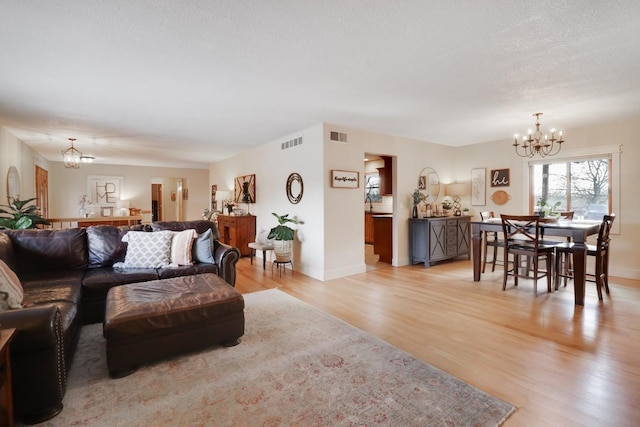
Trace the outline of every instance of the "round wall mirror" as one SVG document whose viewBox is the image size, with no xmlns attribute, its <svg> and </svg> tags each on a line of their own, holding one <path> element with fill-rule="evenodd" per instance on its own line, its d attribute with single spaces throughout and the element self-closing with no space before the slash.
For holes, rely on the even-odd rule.
<svg viewBox="0 0 640 427">
<path fill-rule="evenodd" d="M 15 198 L 19 198 L 20 188 L 20 179 L 18 171 L 15 166 L 11 166 L 8 171 L 7 178 L 7 196 L 10 200 Z"/>
<path fill-rule="evenodd" d="M 437 174 L 433 168 L 429 167 L 424 167 L 420 173 L 418 178 L 417 187 L 422 194 L 424 194 L 426 203 L 432 203 L 437 201 L 440 191 L 440 183 L 439 178 Z"/>
<path fill-rule="evenodd" d="M 287 180 L 286 189 L 287 197 L 291 203 L 296 204 L 300 202 L 302 198 L 303 194 L 303 182 L 300 174 L 296 173 L 291 173 Z"/>
</svg>

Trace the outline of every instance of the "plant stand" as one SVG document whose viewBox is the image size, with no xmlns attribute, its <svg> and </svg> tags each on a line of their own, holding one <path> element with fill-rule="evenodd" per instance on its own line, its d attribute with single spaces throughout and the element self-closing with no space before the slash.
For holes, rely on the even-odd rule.
<svg viewBox="0 0 640 427">
<path fill-rule="evenodd" d="M 279 273 L 279 277 L 282 277 L 282 271 L 285 270 L 286 272 L 286 264 L 290 264 L 291 265 L 291 269 L 292 275 L 293 277 L 293 264 L 292 260 L 286 261 L 282 261 L 275 260 L 272 264 L 272 274 L 273 272 L 273 266 L 275 265 L 277 268 Z"/>
</svg>

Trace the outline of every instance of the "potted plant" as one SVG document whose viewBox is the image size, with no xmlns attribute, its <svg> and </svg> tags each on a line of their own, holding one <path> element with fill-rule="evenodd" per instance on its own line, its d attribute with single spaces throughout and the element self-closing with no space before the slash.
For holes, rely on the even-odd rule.
<svg viewBox="0 0 640 427">
<path fill-rule="evenodd" d="M 299 224 L 299 221 L 293 218 L 289 218 L 289 213 L 281 216 L 275 213 L 271 213 L 277 218 L 279 224 L 271 229 L 268 235 L 267 239 L 273 239 L 275 257 L 277 262 L 290 262 L 292 257 L 292 249 L 293 247 L 292 242 L 294 238 L 294 230 L 285 224 L 288 223 Z"/>
<path fill-rule="evenodd" d="M 553 205 L 548 204 L 546 200 L 541 197 L 537 200 L 536 207 L 536 211 L 541 218 L 549 217 L 551 212 L 555 209 L 560 206 L 561 202 L 559 201 L 558 201 Z"/>
<path fill-rule="evenodd" d="M 412 217 L 417 219 L 418 215 L 418 206 L 425 198 L 425 194 L 421 193 L 419 189 L 415 189 L 411 195 L 412 199 L 412 203 L 413 207 L 412 212 Z"/>
<path fill-rule="evenodd" d="M 4 215 L 4 217 L 0 217 L 0 228 L 15 229 L 23 229 L 36 228 L 38 224 L 50 225 L 50 222 L 38 215 L 36 206 L 28 204 L 37 199 L 20 200 L 16 198 L 11 198 L 9 205 L 0 205 L 0 214 Z"/>
</svg>

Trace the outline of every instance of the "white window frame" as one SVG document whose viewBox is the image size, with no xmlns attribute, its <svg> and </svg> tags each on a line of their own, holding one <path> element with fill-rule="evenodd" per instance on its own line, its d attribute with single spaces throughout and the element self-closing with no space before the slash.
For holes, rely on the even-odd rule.
<svg viewBox="0 0 640 427">
<path fill-rule="evenodd" d="M 577 160 L 596 156 L 611 157 L 611 171 L 609 171 L 611 178 L 611 205 L 612 213 L 616 213 L 616 220 L 613 225 L 611 232 L 613 234 L 619 234 L 621 221 L 620 212 L 620 178 L 621 174 L 620 165 L 620 159 L 622 151 L 622 144 L 600 146 L 568 150 L 564 150 L 552 157 L 551 161 L 562 160 L 566 161 L 573 160 Z M 524 157 L 522 171 L 523 175 L 522 179 L 523 185 L 523 206 L 529 206 L 530 176 L 530 166 L 541 164 L 549 163 L 550 159 L 544 158 L 535 160 Z"/>
</svg>

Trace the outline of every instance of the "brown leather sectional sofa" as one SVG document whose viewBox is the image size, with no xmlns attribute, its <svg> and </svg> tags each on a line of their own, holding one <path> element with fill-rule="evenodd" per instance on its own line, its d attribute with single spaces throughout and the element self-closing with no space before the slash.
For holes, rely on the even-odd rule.
<svg viewBox="0 0 640 427">
<path fill-rule="evenodd" d="M 18 276 L 24 288 L 23 309 L 0 312 L 0 325 L 4 328 L 17 328 L 17 333 L 11 347 L 14 410 L 16 418 L 26 423 L 37 423 L 53 417 L 62 410 L 62 402 L 66 389 L 66 380 L 73 357 L 82 324 L 102 322 L 104 318 L 106 296 L 110 288 L 123 284 L 203 273 L 216 273 L 231 285 L 235 285 L 235 268 L 240 255 L 239 249 L 220 243 L 216 224 L 208 221 L 158 222 L 145 226 L 122 227 L 100 226 L 54 230 L 0 230 L 0 256 Z M 214 263 L 196 263 L 190 266 L 168 267 L 153 269 L 122 269 L 113 267 L 114 263 L 124 261 L 127 245 L 120 240 L 130 230 L 148 231 L 169 230 L 179 231 L 193 228 L 200 234 L 211 228 Z"/>
</svg>

